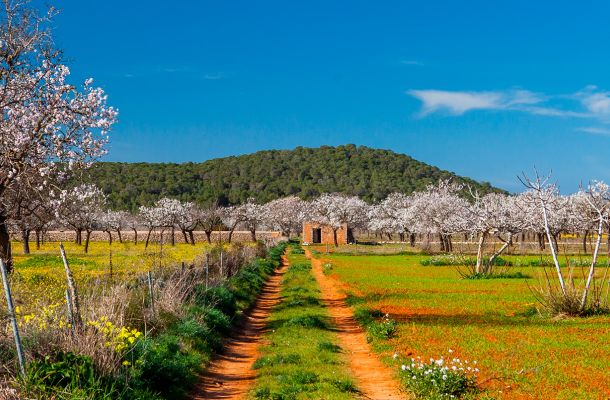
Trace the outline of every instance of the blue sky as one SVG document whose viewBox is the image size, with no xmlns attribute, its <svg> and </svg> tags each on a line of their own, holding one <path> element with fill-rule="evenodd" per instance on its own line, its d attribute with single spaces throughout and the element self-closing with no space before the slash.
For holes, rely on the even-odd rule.
<svg viewBox="0 0 610 400">
<path fill-rule="evenodd" d="M 261 150 L 352 143 L 393 150 L 462 175 L 485 181 L 515 192 L 521 188 L 515 176 L 536 166 L 543 171 L 552 170 L 563 191 L 574 191 L 582 180 L 599 179 L 610 181 L 610 27 L 610 2 L 491 1 L 198 1 L 164 2 L 63 0 L 58 6 L 63 10 L 55 23 L 56 42 L 65 52 L 75 80 L 91 77 L 108 92 L 110 103 L 120 109 L 120 121 L 113 130 L 109 161 L 194 161 Z"/>
</svg>

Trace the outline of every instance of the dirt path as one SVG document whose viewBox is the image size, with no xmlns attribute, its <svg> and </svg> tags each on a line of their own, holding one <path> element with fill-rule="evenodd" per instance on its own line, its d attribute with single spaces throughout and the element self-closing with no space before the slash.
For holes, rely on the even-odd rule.
<svg viewBox="0 0 610 400">
<path fill-rule="evenodd" d="M 225 345 L 224 351 L 214 359 L 198 385 L 198 389 L 193 399 L 197 400 L 238 399 L 245 399 L 254 382 L 256 375 L 252 367 L 259 355 L 259 348 L 268 318 L 273 307 L 280 302 L 280 288 L 282 277 L 288 267 L 288 259 L 282 256 L 282 265 L 269 279 L 263 288 L 261 294 L 252 310 L 245 316 L 243 324 Z"/>
<path fill-rule="evenodd" d="M 335 282 L 323 273 L 322 260 L 314 258 L 309 250 L 305 250 L 307 257 L 311 260 L 313 273 L 320 287 L 323 301 L 327 307 L 336 327 L 340 345 L 346 352 L 351 371 L 356 381 L 356 385 L 365 397 L 369 399 L 387 400 L 396 399 L 403 399 L 408 396 L 400 391 L 398 383 L 393 377 L 392 371 L 373 354 L 367 341 L 365 333 L 353 317 L 352 309 L 345 303 L 346 295 L 340 291 Z"/>
</svg>

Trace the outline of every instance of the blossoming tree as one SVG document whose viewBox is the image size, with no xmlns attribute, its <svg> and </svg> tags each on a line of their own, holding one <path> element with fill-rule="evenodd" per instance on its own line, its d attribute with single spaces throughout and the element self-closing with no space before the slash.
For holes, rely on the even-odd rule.
<svg viewBox="0 0 610 400">
<path fill-rule="evenodd" d="M 4 200 L 7 192 L 11 187 L 38 183 L 31 188 L 37 191 L 47 191 L 49 182 L 45 177 L 56 175 L 63 177 L 103 153 L 108 131 L 116 119 L 117 112 L 106 104 L 106 96 L 102 89 L 93 87 L 91 78 L 79 87 L 68 82 L 70 71 L 62 61 L 61 52 L 54 47 L 48 23 L 55 13 L 52 9 L 47 15 L 40 16 L 21 2 L 6 0 L 2 3 L 5 9 L 0 22 L 0 108 L 3 118 L 0 128 L 0 255 L 10 271 L 12 263 L 8 225 L 8 210 Z M 40 180 L 30 179 L 32 175 L 44 178 Z"/>
</svg>

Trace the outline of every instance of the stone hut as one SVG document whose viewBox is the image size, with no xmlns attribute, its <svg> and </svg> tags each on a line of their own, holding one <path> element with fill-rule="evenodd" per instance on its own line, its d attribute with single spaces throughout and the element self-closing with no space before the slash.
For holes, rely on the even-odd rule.
<svg viewBox="0 0 610 400">
<path fill-rule="evenodd" d="M 303 232 L 302 236 L 304 244 L 327 244 L 334 245 L 333 229 L 327 225 L 314 222 L 304 222 L 303 227 Z M 337 242 L 339 245 L 346 244 L 353 242 L 353 238 L 351 230 L 345 222 L 341 228 L 337 230 Z"/>
</svg>

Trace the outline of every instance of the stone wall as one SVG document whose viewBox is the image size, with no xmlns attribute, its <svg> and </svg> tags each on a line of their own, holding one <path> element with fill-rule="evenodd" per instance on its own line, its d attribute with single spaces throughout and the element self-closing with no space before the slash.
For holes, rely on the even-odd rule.
<svg viewBox="0 0 610 400">
<path fill-rule="evenodd" d="M 334 244 L 333 230 L 330 226 L 322 224 L 311 222 L 305 222 L 303 225 L 303 232 L 302 236 L 304 244 L 313 244 L 313 235 L 314 229 L 321 229 L 321 244 Z M 337 232 L 337 243 L 340 245 L 348 243 L 348 229 L 347 224 L 343 224 L 341 228 Z"/>
<path fill-rule="evenodd" d="M 74 231 L 50 231 L 45 234 L 44 241 L 63 241 L 65 242 L 74 241 L 76 235 Z M 281 238 L 281 233 L 273 231 L 261 231 L 256 233 L 257 240 L 277 240 Z M 247 242 L 251 241 L 251 233 L 248 231 L 234 231 L 232 237 L 232 242 Z M 220 232 L 216 231 L 211 234 L 212 242 L 227 241 L 229 233 L 228 231 Z M 91 235 L 91 241 L 108 241 L 108 233 L 100 231 L 94 231 Z M 135 237 L 134 231 L 125 230 L 120 232 L 123 240 L 133 242 Z M 207 240 L 205 232 L 201 231 L 193 231 L 195 242 L 203 242 Z M 151 235 L 151 242 L 158 243 L 160 239 L 160 231 L 153 231 Z M 184 237 L 179 230 L 175 232 L 175 241 L 178 243 L 185 243 Z M 148 231 L 138 231 L 138 242 L 145 242 Z M 171 231 L 163 231 L 163 242 L 168 244 L 171 240 Z M 112 232 L 113 241 L 118 241 L 119 239 L 117 232 Z M 12 239 L 16 241 L 21 241 L 21 235 L 13 235 Z M 30 233 L 30 240 L 34 242 L 35 238 L 34 233 Z M 85 238 L 85 233 L 83 233 L 83 241 Z"/>
</svg>

